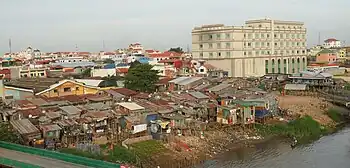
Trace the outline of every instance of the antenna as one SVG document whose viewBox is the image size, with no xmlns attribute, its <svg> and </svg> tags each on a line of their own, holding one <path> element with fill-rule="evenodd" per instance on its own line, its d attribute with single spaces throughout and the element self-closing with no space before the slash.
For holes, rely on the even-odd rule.
<svg viewBox="0 0 350 168">
<path fill-rule="evenodd" d="M 191 52 L 190 51 L 189 45 L 187 43 L 187 53 Z"/>
<path fill-rule="evenodd" d="M 75 44 L 76 52 L 78 52 L 78 48 L 77 44 Z"/>
<path fill-rule="evenodd" d="M 103 39 L 103 51 L 105 51 L 105 41 Z"/>
<path fill-rule="evenodd" d="M 11 38 L 9 38 L 9 49 L 10 55 L 12 52 L 12 45 Z"/>
<path fill-rule="evenodd" d="M 318 45 L 322 45 L 320 44 L 321 40 L 321 35 L 319 31 L 318 36 Z"/>
</svg>

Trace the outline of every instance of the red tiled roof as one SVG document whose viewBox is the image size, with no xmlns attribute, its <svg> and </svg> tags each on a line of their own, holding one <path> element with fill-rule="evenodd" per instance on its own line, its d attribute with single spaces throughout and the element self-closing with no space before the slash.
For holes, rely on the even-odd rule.
<svg viewBox="0 0 350 168">
<path fill-rule="evenodd" d="M 114 91 L 119 93 L 125 96 L 133 96 L 137 94 L 137 92 L 136 91 L 125 88 L 120 88 L 116 89 L 113 89 Z"/>
<path fill-rule="evenodd" d="M 181 57 L 182 55 L 182 53 L 180 53 L 165 51 L 167 52 L 159 53 L 149 54 L 149 57 L 153 58 L 166 57 Z"/>
<path fill-rule="evenodd" d="M 84 55 L 89 55 L 91 53 L 89 52 L 77 52 L 77 54 Z"/>
<path fill-rule="evenodd" d="M 130 68 L 118 68 L 116 69 L 117 73 L 128 73 L 128 69 Z"/>
<path fill-rule="evenodd" d="M 160 51 L 156 50 L 150 49 L 149 50 L 145 50 L 145 52 L 150 54 L 151 53 L 158 53 Z"/>
<path fill-rule="evenodd" d="M 38 62 L 37 60 L 35 64 L 40 64 L 38 65 L 43 64 L 48 64 L 52 61 L 48 60 L 39 60 Z"/>
<path fill-rule="evenodd" d="M 158 63 L 175 63 L 173 62 L 178 61 L 178 59 L 166 59 L 158 61 Z"/>
<path fill-rule="evenodd" d="M 333 38 L 331 38 L 326 40 L 324 41 L 326 42 L 328 42 L 339 41 Z"/>
<path fill-rule="evenodd" d="M 117 53 L 111 52 L 105 52 L 104 55 L 115 55 Z"/>
</svg>

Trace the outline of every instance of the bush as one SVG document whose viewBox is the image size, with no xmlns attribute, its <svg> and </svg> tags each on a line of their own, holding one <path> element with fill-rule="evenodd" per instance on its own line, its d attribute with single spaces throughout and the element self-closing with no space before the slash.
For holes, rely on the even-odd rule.
<svg viewBox="0 0 350 168">
<path fill-rule="evenodd" d="M 258 124 L 257 123 L 256 128 L 260 134 L 264 136 L 271 135 L 284 136 L 290 138 L 294 137 L 298 139 L 299 142 L 308 142 L 308 141 L 317 139 L 322 135 L 328 133 L 328 130 L 321 126 L 318 122 L 314 120 L 309 116 L 305 116 L 285 124 L 267 125 L 262 125 Z"/>
<path fill-rule="evenodd" d="M 344 117 L 335 109 L 329 109 L 326 113 L 332 120 L 336 122 L 340 122 L 344 121 Z"/>
</svg>

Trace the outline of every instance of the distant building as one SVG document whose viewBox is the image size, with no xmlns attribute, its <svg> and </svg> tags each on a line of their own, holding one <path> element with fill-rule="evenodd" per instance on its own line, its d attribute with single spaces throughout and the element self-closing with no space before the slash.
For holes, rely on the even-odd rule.
<svg viewBox="0 0 350 168">
<path fill-rule="evenodd" d="M 331 39 L 328 39 L 324 41 L 324 45 L 322 45 L 326 48 L 340 48 L 341 46 L 341 41 L 338 40 L 333 38 L 329 38 Z"/>
<path fill-rule="evenodd" d="M 193 59 L 203 59 L 208 63 L 223 70 L 228 72 L 228 76 L 235 77 L 260 76 L 270 73 L 295 73 L 305 69 L 307 64 L 306 53 L 306 29 L 303 22 L 284 21 L 265 19 L 260 20 L 251 20 L 246 22 L 245 26 L 226 26 L 222 24 L 210 25 L 206 25 L 199 27 L 195 27 L 192 31 L 192 53 Z"/>
<path fill-rule="evenodd" d="M 316 62 L 319 63 L 333 63 L 337 61 L 337 55 L 335 51 L 328 49 L 324 49 L 318 53 L 316 57 Z"/>
</svg>

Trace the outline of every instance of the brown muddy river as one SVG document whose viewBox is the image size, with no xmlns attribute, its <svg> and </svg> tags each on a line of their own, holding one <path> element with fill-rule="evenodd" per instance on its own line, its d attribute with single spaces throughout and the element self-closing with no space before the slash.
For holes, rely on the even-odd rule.
<svg viewBox="0 0 350 168">
<path fill-rule="evenodd" d="M 350 168 L 350 127 L 346 127 L 335 134 L 323 137 L 319 140 L 311 144 L 306 145 L 291 149 L 290 143 L 277 140 L 272 140 L 262 144 L 258 144 L 251 148 L 245 148 L 234 151 L 230 151 L 223 154 L 212 160 L 208 160 L 203 164 L 195 167 L 198 168 Z"/>
</svg>

